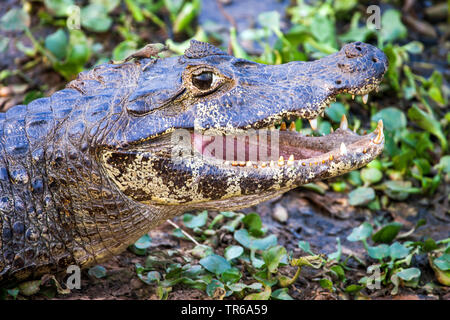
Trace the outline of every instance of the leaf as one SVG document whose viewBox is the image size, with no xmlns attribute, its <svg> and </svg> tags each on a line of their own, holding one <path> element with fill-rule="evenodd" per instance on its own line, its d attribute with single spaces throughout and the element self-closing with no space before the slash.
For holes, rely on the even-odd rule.
<svg viewBox="0 0 450 320">
<path fill-rule="evenodd" d="M 408 111 L 408 117 L 423 129 L 429 132 L 434 135 L 438 138 L 443 149 L 446 150 L 448 145 L 447 144 L 447 139 L 444 134 L 442 130 L 441 125 L 439 121 L 435 119 L 433 115 L 422 110 L 418 108 L 418 107 L 415 103 Z"/>
<path fill-rule="evenodd" d="M 343 114 L 347 115 L 347 111 L 344 105 L 345 104 L 343 104 L 339 102 L 333 102 L 335 103 L 331 103 L 329 107 L 325 110 L 326 115 L 334 122 L 339 123 L 341 119 Z"/>
<path fill-rule="evenodd" d="M 371 258 L 381 260 L 389 256 L 390 251 L 389 250 L 389 246 L 385 244 L 382 244 L 374 247 L 368 246 L 367 250 L 368 254 Z"/>
<path fill-rule="evenodd" d="M 410 250 L 406 247 L 398 242 L 394 242 L 390 247 L 389 249 L 390 253 L 389 252 L 390 256 L 393 260 L 405 258 L 409 253 Z"/>
<path fill-rule="evenodd" d="M 299 241 L 298 244 L 299 248 L 300 248 L 307 253 L 312 254 L 310 255 L 314 255 L 311 250 L 310 247 L 310 246 L 309 242 L 305 241 Z"/>
<path fill-rule="evenodd" d="M 268 250 L 263 252 L 263 259 L 267 268 L 269 272 L 274 273 L 276 272 L 279 265 L 281 261 L 286 255 L 286 249 L 282 246 L 278 245 L 269 249 Z"/>
<path fill-rule="evenodd" d="M 353 241 L 351 242 L 357 241 L 361 241 L 367 239 L 372 233 L 373 229 L 371 225 L 367 222 L 362 223 L 359 227 L 353 229 L 351 233 L 347 238 L 348 241 Z"/>
<path fill-rule="evenodd" d="M 359 285 L 353 284 L 351 285 L 350 285 L 345 288 L 345 292 L 352 294 L 353 294 L 357 293 L 363 289 L 363 287 Z"/>
<path fill-rule="evenodd" d="M 350 192 L 349 195 L 349 204 L 353 206 L 360 206 L 368 204 L 370 202 L 375 199 L 375 192 L 372 188 L 366 187 L 359 187 Z"/>
<path fill-rule="evenodd" d="M 185 214 L 183 217 L 183 222 L 185 226 L 192 229 L 197 228 L 203 227 L 206 224 L 208 216 L 208 212 L 205 210 L 198 214 L 199 215 Z"/>
<path fill-rule="evenodd" d="M 217 291 L 224 291 L 225 289 L 224 284 L 219 281 L 220 280 L 214 279 L 207 285 L 206 289 L 206 293 L 211 297 L 215 297 L 217 295 Z"/>
<path fill-rule="evenodd" d="M 249 213 L 244 217 L 242 221 L 247 229 L 251 235 L 256 236 L 261 236 L 263 233 L 261 229 L 262 229 L 262 222 L 260 216 L 256 213 Z"/>
<path fill-rule="evenodd" d="M 7 50 L 10 40 L 10 39 L 6 37 L 2 37 L 1 39 L 0 37 L 0 54 L 1 54 L 5 51 Z M 0 80 L 1 82 L 1 78 Z"/>
<path fill-rule="evenodd" d="M 397 222 L 393 222 L 388 224 L 384 226 L 372 236 L 372 240 L 377 243 L 389 243 L 393 241 L 399 232 L 402 226 L 402 224 Z"/>
<path fill-rule="evenodd" d="M 380 111 L 372 116 L 371 119 L 372 121 L 377 122 L 381 119 L 383 122 L 384 128 L 388 131 L 393 131 L 405 128 L 407 124 L 407 120 L 404 112 L 397 108 L 393 107 L 387 107 L 389 108 L 384 108 Z"/>
<path fill-rule="evenodd" d="M 238 257 L 241 256 L 244 251 L 243 247 L 236 245 L 226 247 L 224 255 L 227 260 L 229 261 Z"/>
<path fill-rule="evenodd" d="M 151 241 L 152 241 L 149 235 L 147 234 L 145 234 L 134 243 L 134 246 L 139 249 L 146 249 L 150 247 L 151 245 Z"/>
<path fill-rule="evenodd" d="M 102 266 L 100 265 L 96 265 L 88 270 L 88 274 L 93 277 L 99 279 L 106 277 L 107 273 L 106 269 Z"/>
<path fill-rule="evenodd" d="M 365 182 L 370 183 L 368 184 L 373 184 L 378 182 L 382 179 L 383 175 L 381 171 L 375 168 L 365 168 L 361 170 L 361 179 Z"/>
<path fill-rule="evenodd" d="M 151 271 L 144 275 L 141 273 L 139 273 L 137 274 L 140 280 L 147 284 L 151 284 L 158 283 L 161 281 L 161 276 L 159 272 L 155 271 Z"/>
<path fill-rule="evenodd" d="M 69 42 L 66 33 L 62 30 L 64 29 L 58 29 L 56 32 L 46 37 L 45 42 L 45 47 L 59 60 L 63 60 L 66 56 Z"/>
<path fill-rule="evenodd" d="M 421 271 L 417 268 L 413 268 L 415 267 L 411 268 L 405 269 L 395 274 L 399 277 L 399 278 L 405 281 L 411 281 L 415 280 L 419 278 L 421 274 Z"/>
<path fill-rule="evenodd" d="M 275 290 L 271 295 L 271 297 L 277 300 L 294 300 L 288 293 L 288 288 L 282 288 Z"/>
<path fill-rule="evenodd" d="M 45 5 L 55 16 L 59 17 L 68 16 L 70 13 L 70 8 L 74 5 L 74 1 L 72 0 L 44 0 Z"/>
<path fill-rule="evenodd" d="M 319 282 L 320 286 L 325 289 L 329 290 L 331 293 L 333 290 L 333 282 L 331 280 L 323 278 L 324 279 L 320 279 Z"/>
<path fill-rule="evenodd" d="M 446 155 L 441 158 L 438 165 L 437 166 L 438 169 L 443 171 L 445 173 L 450 173 L 450 155 Z"/>
<path fill-rule="evenodd" d="M 214 254 L 212 254 L 200 260 L 199 263 L 207 270 L 214 274 L 219 275 L 228 270 L 232 268 L 230 264 L 226 259 L 221 256 Z"/>
<path fill-rule="evenodd" d="M 281 20 L 280 13 L 276 11 L 267 11 L 269 12 L 264 12 L 258 15 L 257 19 L 259 24 L 264 28 L 277 31 L 280 30 L 280 22 Z"/>
<path fill-rule="evenodd" d="M 120 0 L 90 0 L 90 3 L 100 5 L 104 7 L 108 13 L 112 11 L 120 4 Z"/>
<path fill-rule="evenodd" d="M 229 284 L 238 282 L 241 279 L 242 275 L 238 268 L 232 268 L 230 269 L 225 271 L 221 274 L 221 278 L 223 282 Z"/>
<path fill-rule="evenodd" d="M 380 37 L 383 42 L 390 42 L 396 40 L 405 38 L 407 35 L 407 30 L 401 21 L 401 13 L 397 10 L 393 9 L 389 9 L 383 13 L 381 20 L 381 24 L 382 26 L 380 32 Z"/>
<path fill-rule="evenodd" d="M 103 5 L 97 4 L 91 4 L 81 9 L 81 14 L 82 18 L 81 21 L 81 25 L 85 28 L 91 31 L 98 32 L 105 32 L 109 30 L 112 24 L 112 19 L 108 16 L 107 11 Z"/>
<path fill-rule="evenodd" d="M 339 262 L 342 254 L 342 249 L 341 242 L 339 237 L 336 238 L 337 246 L 337 251 L 334 252 L 329 254 L 328 257 L 328 261 L 330 261 L 334 260 L 337 262 Z"/>
<path fill-rule="evenodd" d="M 440 270 L 444 271 L 446 271 L 450 270 L 450 254 L 448 253 L 446 253 L 444 254 L 438 258 L 437 257 L 434 261 L 434 263 Z"/>
<path fill-rule="evenodd" d="M 6 31 L 23 31 L 30 26 L 30 18 L 28 14 L 23 10 L 18 8 L 14 8 L 10 10 L 0 18 L 0 29 Z"/>
<path fill-rule="evenodd" d="M 255 293 L 248 295 L 243 299 L 245 300 L 269 300 L 269 299 L 271 295 L 272 291 L 270 286 L 266 286 L 264 291 L 259 293 Z"/>
<path fill-rule="evenodd" d="M 259 238 L 251 237 L 246 229 L 240 229 L 235 232 L 234 235 L 235 240 L 242 245 L 247 248 L 257 250 L 265 250 L 277 244 L 277 237 L 273 234 L 268 236 L 264 238 Z"/>
</svg>

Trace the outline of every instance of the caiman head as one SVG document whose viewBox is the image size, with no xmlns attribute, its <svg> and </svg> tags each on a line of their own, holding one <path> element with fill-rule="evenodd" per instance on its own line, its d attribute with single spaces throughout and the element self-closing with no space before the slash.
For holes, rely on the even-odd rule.
<svg viewBox="0 0 450 320">
<path fill-rule="evenodd" d="M 121 115 L 96 138 L 99 160 L 104 173 L 122 193 L 132 200 L 154 207 L 171 207 L 171 212 L 183 212 L 194 209 L 234 209 L 252 205 L 304 184 L 340 175 L 364 166 L 382 152 L 384 141 L 382 122 L 373 133 L 360 136 L 349 129 L 345 117 L 337 130 L 325 136 L 306 136 L 296 131 L 292 124 L 288 130 L 282 119 L 307 118 L 314 129 L 318 117 L 323 114 L 328 105 L 341 93 L 365 96 L 379 85 L 388 65 L 385 55 L 378 48 L 359 42 L 347 44 L 338 52 L 316 61 L 308 62 L 292 62 L 281 65 L 263 65 L 228 55 L 210 44 L 193 41 L 183 56 L 141 62 L 139 74 L 133 73 L 123 87 L 130 87 L 129 94 L 117 102 L 122 106 Z"/>
</svg>

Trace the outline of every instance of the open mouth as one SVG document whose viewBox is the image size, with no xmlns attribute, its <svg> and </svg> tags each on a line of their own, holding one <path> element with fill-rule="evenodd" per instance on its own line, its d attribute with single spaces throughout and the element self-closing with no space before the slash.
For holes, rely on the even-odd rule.
<svg viewBox="0 0 450 320">
<path fill-rule="evenodd" d="M 257 130 L 246 130 L 235 135 L 205 135 L 195 132 L 191 133 L 191 143 L 197 157 L 202 157 L 203 162 L 209 162 L 217 166 L 226 166 L 239 168 L 277 168 L 294 166 L 307 167 L 329 164 L 338 161 L 342 161 L 343 158 L 350 159 L 368 155 L 376 156 L 382 151 L 384 139 L 383 128 L 383 123 L 380 119 L 375 130 L 369 134 L 359 135 L 348 128 L 347 118 L 343 114 L 339 128 L 327 135 L 318 136 L 302 134 L 296 130 L 295 121 L 291 121 L 289 126 L 284 121 L 278 124 L 273 123 Z M 317 131 L 317 118 L 309 121 L 313 131 Z M 368 93 L 363 93 L 363 102 L 367 102 Z"/>
</svg>

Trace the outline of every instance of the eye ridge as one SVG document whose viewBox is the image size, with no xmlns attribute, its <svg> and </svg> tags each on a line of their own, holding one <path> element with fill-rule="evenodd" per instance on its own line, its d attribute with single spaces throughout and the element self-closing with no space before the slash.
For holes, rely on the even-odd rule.
<svg viewBox="0 0 450 320">
<path fill-rule="evenodd" d="M 209 71 L 205 71 L 201 73 L 192 77 L 192 84 L 200 90 L 206 90 L 210 89 L 213 83 L 213 72 Z"/>
</svg>

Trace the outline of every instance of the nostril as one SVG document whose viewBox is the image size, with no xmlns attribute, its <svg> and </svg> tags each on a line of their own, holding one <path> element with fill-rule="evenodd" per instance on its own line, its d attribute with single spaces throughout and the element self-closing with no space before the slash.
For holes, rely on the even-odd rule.
<svg viewBox="0 0 450 320">
<path fill-rule="evenodd" d="M 354 47 L 359 51 L 362 51 L 361 47 L 359 46 Z"/>
<path fill-rule="evenodd" d="M 361 42 L 359 41 L 354 43 L 356 44 L 354 45 L 361 45 Z"/>
<path fill-rule="evenodd" d="M 339 85 L 343 82 L 341 80 L 337 80 L 334 82 L 338 85 Z"/>
<path fill-rule="evenodd" d="M 378 61 L 378 59 L 374 57 L 373 56 L 372 61 L 375 63 L 379 62 Z"/>
</svg>

